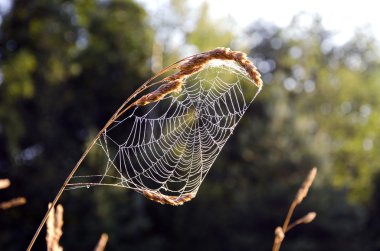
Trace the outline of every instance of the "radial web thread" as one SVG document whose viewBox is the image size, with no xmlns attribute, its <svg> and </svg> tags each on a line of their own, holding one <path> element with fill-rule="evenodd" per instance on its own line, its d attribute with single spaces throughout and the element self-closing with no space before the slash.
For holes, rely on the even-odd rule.
<svg viewBox="0 0 380 251">
<path fill-rule="evenodd" d="M 216 59 L 209 61 L 202 70 L 186 77 L 182 86 L 182 90 L 177 93 L 171 93 L 160 100 L 144 106 L 135 106 L 111 124 L 98 140 L 95 147 L 89 153 L 95 156 L 97 167 L 104 166 L 101 173 L 94 175 L 78 174 L 71 179 L 68 189 L 101 185 L 109 185 L 130 188 L 142 193 L 149 198 L 162 203 L 178 200 L 187 201 L 194 197 L 216 158 L 231 135 L 239 121 L 260 90 L 244 69 L 234 61 L 220 60 Z"/>
</svg>

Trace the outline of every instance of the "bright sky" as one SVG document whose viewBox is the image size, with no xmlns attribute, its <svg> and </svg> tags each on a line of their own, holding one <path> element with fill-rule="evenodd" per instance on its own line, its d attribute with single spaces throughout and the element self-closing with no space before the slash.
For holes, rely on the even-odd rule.
<svg viewBox="0 0 380 251">
<path fill-rule="evenodd" d="M 260 19 L 277 25 L 283 27 L 287 26 L 291 21 L 293 16 L 302 12 L 313 13 L 317 13 L 321 15 L 323 24 L 326 29 L 336 32 L 335 42 L 340 43 L 345 42 L 353 35 L 355 30 L 365 27 L 371 27 L 370 31 L 380 40 L 380 14 L 376 2 L 372 0 L 349 1 L 319 0 L 288 0 L 284 1 L 264 0 L 259 1 L 251 0 L 188 0 L 188 3 L 194 6 L 198 6 L 205 1 L 209 3 L 211 17 L 218 18 L 229 17 L 236 21 L 238 25 L 243 28 Z M 161 6 L 170 0 L 136 0 L 145 6 L 149 10 L 153 11 L 157 6 Z"/>
<path fill-rule="evenodd" d="M 217 17 L 229 16 L 236 20 L 238 24 L 244 27 L 256 20 L 260 19 L 271 22 L 283 27 L 288 25 L 291 21 L 293 16 L 301 12 L 314 13 L 319 13 L 322 18 L 322 24 L 329 30 L 338 32 L 337 40 L 341 42 L 351 37 L 356 29 L 362 28 L 368 25 L 375 36 L 380 40 L 380 15 L 376 1 L 369 0 L 351 1 L 317 0 L 319 1 L 311 0 L 307 1 L 297 0 L 276 1 L 272 0 L 253 1 L 241 0 L 207 0 L 210 5 L 210 11 L 212 16 Z M 197 2 L 205 2 L 199 0 Z"/>
<path fill-rule="evenodd" d="M 259 1 L 251 0 L 188 0 L 188 3 L 194 6 L 197 6 L 206 1 L 210 4 L 210 15 L 214 18 L 218 18 L 229 17 L 236 21 L 238 25 L 243 28 L 255 21 L 259 19 L 276 24 L 279 26 L 284 27 L 289 24 L 293 16 L 303 11 L 309 13 L 319 13 L 322 17 L 322 24 L 329 30 L 337 32 L 336 41 L 340 43 L 345 41 L 353 35 L 355 30 L 368 26 L 373 34 L 380 40 L 380 15 L 376 1 L 370 0 L 351 1 L 323 0 L 288 0 L 284 1 L 278 0 L 263 0 Z M 148 8 L 148 12 L 170 0 L 136 0 Z M 10 0 L 0 0 L 0 11 L 8 8 Z"/>
</svg>

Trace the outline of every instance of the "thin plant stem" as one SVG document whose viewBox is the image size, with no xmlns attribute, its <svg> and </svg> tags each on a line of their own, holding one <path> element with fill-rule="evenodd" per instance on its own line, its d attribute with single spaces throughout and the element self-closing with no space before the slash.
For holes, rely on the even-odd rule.
<svg viewBox="0 0 380 251">
<path fill-rule="evenodd" d="M 289 209 L 285 220 L 282 227 L 283 231 L 286 232 L 291 218 L 297 205 L 298 204 L 293 201 Z"/>
<path fill-rule="evenodd" d="M 27 248 L 27 251 L 31 250 L 38 236 L 47 220 L 48 217 L 51 211 L 55 206 L 60 198 L 67 185 L 71 179 L 78 169 L 81 164 L 104 131 L 119 117 L 133 106 L 132 104 L 127 106 L 128 103 L 140 93 L 149 87 L 155 84 L 148 85 L 153 80 L 164 73 L 173 69 L 174 69 L 177 64 L 187 59 L 187 57 L 167 67 L 148 80 L 141 86 L 129 97 L 127 99 L 118 109 L 105 125 L 98 133 L 88 146 L 85 151 L 72 170 L 69 174 L 61 187 L 58 192 L 46 213 Z"/>
<path fill-rule="evenodd" d="M 139 105 L 140 103 L 131 103 L 129 102 L 143 91 L 155 85 L 162 83 L 163 81 L 152 82 L 154 79 L 163 74 L 180 66 L 180 72 L 176 74 L 177 79 L 181 79 L 199 70 L 200 67 L 212 59 L 234 60 L 244 68 L 260 89 L 262 85 L 262 81 L 258 72 L 251 62 L 247 60 L 245 54 L 238 52 L 234 52 L 224 48 L 217 48 L 217 49 L 184 58 L 167 67 L 148 80 L 142 85 L 119 107 L 115 113 L 98 133 L 88 146 L 83 154 L 67 177 L 56 196 L 34 235 L 27 249 L 27 251 L 31 250 L 44 224 L 45 224 L 50 212 L 54 207 L 71 179 L 78 169 L 87 155 L 100 137 L 113 122 L 124 113 L 135 105 Z M 188 59 L 187 66 L 185 63 L 182 69 L 180 63 L 184 62 Z M 157 96 L 154 98 L 159 98 L 163 96 Z M 155 102 L 155 100 L 147 102 Z M 136 102 L 141 101 L 141 98 Z M 144 105 L 144 101 L 141 104 Z"/>
<path fill-rule="evenodd" d="M 308 175 L 302 184 L 297 193 L 289 208 L 288 212 L 282 227 L 277 227 L 275 230 L 275 237 L 272 249 L 272 251 L 279 251 L 282 243 L 285 237 L 285 233 L 287 233 L 291 229 L 296 226 L 300 224 L 305 224 L 309 223 L 314 220 L 316 216 L 316 212 L 311 212 L 289 225 L 290 221 L 295 209 L 303 200 L 306 196 L 316 176 L 317 172 L 317 168 L 315 167 L 310 170 Z"/>
<path fill-rule="evenodd" d="M 308 214 L 301 218 L 297 220 L 288 226 L 286 232 L 290 231 L 290 230 L 296 226 L 301 224 L 305 224 L 309 223 L 315 219 L 316 215 L 316 213 L 314 212 L 309 212 Z"/>
<path fill-rule="evenodd" d="M 107 243 L 108 241 L 108 234 L 104 233 L 103 233 L 100 238 L 97 245 L 94 250 L 95 251 L 104 251 Z"/>
<path fill-rule="evenodd" d="M 26 251 L 30 251 L 32 248 L 48 217 L 51 211 L 54 207 L 61 196 L 63 192 L 70 180 L 78 169 L 81 164 L 100 136 L 115 119 L 114 116 L 113 116 L 106 125 L 101 129 L 97 135 L 93 140 L 75 166 L 67 177 L 57 194 L 51 205 L 45 215 L 30 243 Z"/>
<path fill-rule="evenodd" d="M 13 207 L 24 205 L 26 202 L 26 198 L 24 197 L 16 197 L 18 198 L 14 198 L 8 201 L 2 202 L 0 204 L 0 209 L 5 210 L 6 210 Z"/>
</svg>

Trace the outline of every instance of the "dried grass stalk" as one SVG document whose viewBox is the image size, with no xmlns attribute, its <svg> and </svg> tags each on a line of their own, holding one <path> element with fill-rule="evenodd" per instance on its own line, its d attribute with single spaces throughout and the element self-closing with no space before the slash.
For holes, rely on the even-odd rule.
<svg viewBox="0 0 380 251">
<path fill-rule="evenodd" d="M 301 203 L 303 199 L 307 196 L 308 191 L 313 182 L 315 178 L 317 173 L 317 169 L 315 168 L 316 167 L 312 168 L 307 177 L 299 189 L 294 201 L 297 205 Z"/>
<path fill-rule="evenodd" d="M 195 194 L 191 193 L 185 194 L 178 196 L 170 196 L 164 195 L 146 190 L 144 192 L 143 190 L 143 195 L 147 198 L 153 201 L 157 202 L 161 204 L 168 204 L 174 206 L 184 205 L 182 204 L 186 202 L 187 202 L 194 198 L 195 196 Z"/>
<path fill-rule="evenodd" d="M 108 234 L 104 233 L 103 233 L 100 238 L 98 243 L 94 250 L 95 251 L 104 251 L 107 243 L 108 241 Z"/>
<path fill-rule="evenodd" d="M 316 212 L 309 212 L 309 213 L 297 220 L 288 226 L 287 231 L 288 231 L 298 225 L 303 224 L 308 224 L 312 222 L 316 217 L 317 216 Z"/>
<path fill-rule="evenodd" d="M 180 92 L 182 88 L 182 80 L 173 80 L 166 84 L 161 85 L 158 89 L 150 93 L 143 96 L 137 100 L 134 104 L 134 105 L 139 106 L 143 106 L 157 101 L 161 99 L 168 94 L 175 92 Z"/>
<path fill-rule="evenodd" d="M 278 226 L 277 228 L 276 226 L 275 233 L 275 238 L 274 243 L 276 244 L 280 244 L 283 240 L 285 237 L 285 236 L 284 232 L 282 228 Z"/>
<path fill-rule="evenodd" d="M 216 49 L 185 58 L 169 66 L 162 70 L 143 84 L 134 92 L 125 101 L 97 134 L 88 146 L 81 157 L 75 165 L 69 174 L 52 202 L 53 206 L 46 213 L 27 248 L 27 251 L 31 250 L 39 234 L 46 222 L 51 210 L 58 201 L 71 179 L 81 165 L 81 164 L 104 131 L 118 118 L 128 110 L 133 107 L 146 105 L 150 103 L 158 101 L 170 93 L 181 90 L 184 78 L 202 69 L 208 61 L 214 59 L 233 60 L 243 67 L 254 82 L 257 87 L 261 88 L 262 82 L 260 75 L 253 64 L 248 60 L 246 54 L 236 51 L 232 51 L 226 48 L 216 48 Z M 150 195 L 151 199 L 155 199 L 172 203 L 175 205 L 192 199 L 194 196 L 190 194 L 187 194 L 176 198 L 171 198 L 168 196 L 162 199 L 160 196 Z M 133 102 L 136 97 L 148 88 L 160 83 L 165 83 L 160 87 L 154 91 L 141 97 Z M 157 82 L 153 82 L 156 78 L 173 69 L 178 69 L 178 72 Z"/>
<path fill-rule="evenodd" d="M 277 251 L 279 250 L 287 232 L 291 229 L 300 224 L 307 224 L 313 221 L 317 215 L 315 212 L 311 212 L 289 225 L 290 220 L 297 205 L 299 205 L 307 195 L 308 191 L 312 184 L 316 176 L 317 172 L 317 168 L 315 167 L 310 170 L 308 175 L 302 184 L 297 193 L 297 194 L 292 202 L 287 214 L 287 215 L 282 227 L 277 227 L 275 231 L 275 236 L 272 251 Z"/>
<path fill-rule="evenodd" d="M 0 203 L 0 209 L 5 210 L 13 207 L 20 206 L 26 204 L 27 201 L 25 197 L 18 197 L 13 199 L 12 199 L 8 201 Z"/>
<path fill-rule="evenodd" d="M 168 77 L 168 79 L 172 80 L 179 79 L 183 79 L 183 78 L 199 71 L 211 60 L 215 59 L 226 60 L 232 60 L 236 62 L 245 69 L 248 74 L 259 88 L 262 86 L 262 82 L 260 74 L 255 67 L 247 58 L 247 54 L 237 51 L 233 51 L 228 48 L 219 47 L 215 49 L 210 51 L 195 55 L 191 57 L 185 62 L 176 67 L 181 71 Z"/>
<path fill-rule="evenodd" d="M 183 82 L 185 78 L 203 69 L 206 64 L 210 61 L 214 59 L 227 60 L 231 60 L 237 62 L 240 66 L 244 68 L 247 73 L 251 78 L 254 82 L 257 87 L 261 88 L 262 84 L 261 76 L 253 64 L 247 58 L 247 54 L 237 51 L 232 51 L 228 48 L 219 47 L 213 50 L 195 55 L 186 59 L 175 68 L 180 71 L 163 79 L 162 82 L 167 82 L 167 84 L 163 84 L 156 90 L 150 93 L 143 96 L 133 103 L 134 105 L 143 106 L 160 100 L 167 95 L 173 92 L 177 92 L 181 91 Z"/>
<path fill-rule="evenodd" d="M 8 188 L 10 185 L 11 184 L 9 179 L 0 179 L 0 190 L 3 189 Z"/>
<path fill-rule="evenodd" d="M 52 208 L 49 214 L 46 224 L 47 230 L 46 239 L 47 247 L 47 251 L 63 251 L 63 248 L 59 245 L 59 241 L 63 233 L 62 229 L 63 223 L 63 210 L 64 212 L 62 205 L 58 204 L 60 205 L 57 205 L 56 209 Z M 52 205 L 52 203 L 49 203 L 49 209 Z"/>
</svg>

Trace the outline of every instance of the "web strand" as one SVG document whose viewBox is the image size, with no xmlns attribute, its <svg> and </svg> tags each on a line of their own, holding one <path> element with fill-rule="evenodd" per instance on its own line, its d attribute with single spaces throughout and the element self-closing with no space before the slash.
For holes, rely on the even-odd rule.
<svg viewBox="0 0 380 251">
<path fill-rule="evenodd" d="M 103 132 L 96 145 L 103 153 L 106 163 L 102 173 L 97 175 L 90 175 L 74 176 L 69 185 L 68 189 L 87 186 L 108 185 L 129 188 L 145 194 L 152 194 L 179 198 L 190 194 L 195 195 L 215 160 L 243 115 L 257 94 L 259 90 L 253 81 L 242 67 L 234 62 L 218 60 L 212 60 L 200 71 L 185 78 L 181 91 L 166 96 L 160 100 L 144 106 L 138 106 L 115 121 Z"/>
<path fill-rule="evenodd" d="M 104 126 L 89 143 L 86 149 L 65 180 L 41 222 L 28 246 L 27 251 L 31 250 L 50 213 L 57 203 L 65 189 L 71 189 L 101 185 L 131 188 L 143 194 L 150 199 L 163 204 L 180 205 L 194 198 L 200 186 L 222 148 L 246 110 L 261 89 L 262 83 L 259 73 L 244 53 L 223 48 L 216 49 L 184 58 L 167 67 L 141 85 L 117 110 Z M 82 175 L 78 174 L 79 168 L 87 159 L 99 159 L 95 157 L 100 150 L 103 154 L 104 170 L 101 174 L 92 174 Z M 174 69 L 179 71 L 156 82 L 157 78 Z M 152 86 L 159 87 L 148 94 L 137 97 Z"/>
</svg>

